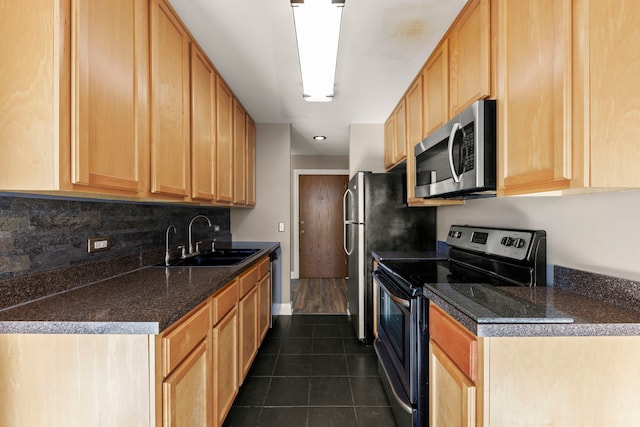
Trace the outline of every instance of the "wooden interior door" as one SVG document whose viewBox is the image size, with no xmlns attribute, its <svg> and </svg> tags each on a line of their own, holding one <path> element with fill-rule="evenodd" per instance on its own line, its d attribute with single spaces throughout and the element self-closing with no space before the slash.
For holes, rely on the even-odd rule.
<svg viewBox="0 0 640 427">
<path fill-rule="evenodd" d="M 300 278 L 343 278 L 347 276 L 347 259 L 343 249 L 342 198 L 348 182 L 348 175 L 301 175 L 299 179 L 299 193 L 300 197 L 299 208 L 299 250 Z"/>
</svg>

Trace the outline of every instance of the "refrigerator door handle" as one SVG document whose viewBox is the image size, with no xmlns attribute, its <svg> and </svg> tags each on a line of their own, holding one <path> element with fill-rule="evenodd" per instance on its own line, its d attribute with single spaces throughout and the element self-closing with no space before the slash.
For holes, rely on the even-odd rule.
<svg viewBox="0 0 640 427">
<path fill-rule="evenodd" d="M 345 221 L 344 226 L 344 231 L 343 244 L 343 248 L 346 254 L 347 255 L 351 255 L 353 248 L 349 249 L 347 249 L 347 227 L 348 225 Z"/>
<path fill-rule="evenodd" d="M 346 199 L 350 195 L 352 196 L 351 190 L 347 189 L 343 196 L 343 249 L 347 255 L 351 255 L 353 248 L 347 249 L 347 241 L 348 225 L 353 222 L 347 220 L 347 204 L 350 202 Z"/>
<path fill-rule="evenodd" d="M 349 196 L 353 197 L 353 194 L 349 188 L 347 188 L 343 195 L 343 222 L 347 222 L 348 220 L 352 220 L 352 218 L 347 219 L 347 215 L 348 205 L 351 201 L 346 198 Z"/>
</svg>

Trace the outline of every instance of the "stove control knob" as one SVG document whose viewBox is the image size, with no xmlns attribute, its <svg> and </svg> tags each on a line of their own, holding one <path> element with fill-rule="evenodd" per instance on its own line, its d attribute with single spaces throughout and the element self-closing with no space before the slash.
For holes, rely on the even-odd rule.
<svg viewBox="0 0 640 427">
<path fill-rule="evenodd" d="M 524 247 L 525 243 L 525 240 L 521 238 L 516 238 L 513 243 L 513 246 L 517 248 L 521 248 Z"/>
<path fill-rule="evenodd" d="M 510 247 L 513 243 L 513 239 L 510 237 L 503 237 L 501 240 L 501 244 L 508 247 L 509 245 Z"/>
</svg>

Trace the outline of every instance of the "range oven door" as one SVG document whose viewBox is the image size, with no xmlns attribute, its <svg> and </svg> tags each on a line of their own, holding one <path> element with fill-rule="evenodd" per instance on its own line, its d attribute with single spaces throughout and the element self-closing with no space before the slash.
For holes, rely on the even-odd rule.
<svg viewBox="0 0 640 427">
<path fill-rule="evenodd" d="M 411 426 L 415 408 L 411 398 L 411 299 L 395 285 L 378 272 L 374 272 L 374 283 L 376 287 L 377 331 L 378 336 L 374 343 L 374 347 L 378 357 L 380 375 L 395 416 L 398 426 Z"/>
</svg>

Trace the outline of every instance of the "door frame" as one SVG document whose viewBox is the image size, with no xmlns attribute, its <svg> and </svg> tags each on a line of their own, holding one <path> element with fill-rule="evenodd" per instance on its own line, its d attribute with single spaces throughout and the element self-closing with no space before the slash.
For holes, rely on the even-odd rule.
<svg viewBox="0 0 640 427">
<path fill-rule="evenodd" d="M 349 170 L 343 169 L 293 169 L 293 219 L 292 224 L 293 252 L 293 268 L 291 272 L 291 279 L 299 279 L 299 258 L 300 260 L 299 247 L 299 177 L 302 175 L 346 175 L 350 180 Z"/>
</svg>

